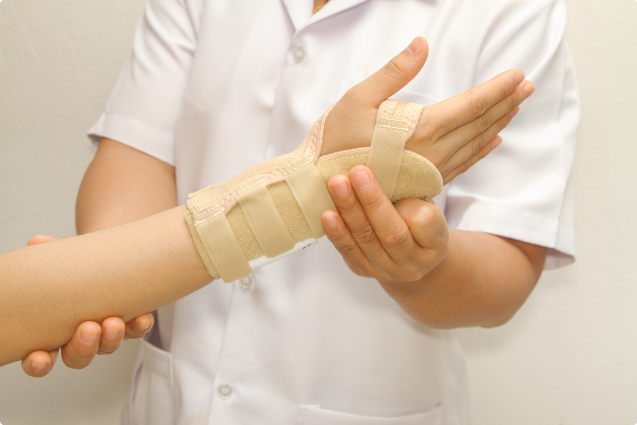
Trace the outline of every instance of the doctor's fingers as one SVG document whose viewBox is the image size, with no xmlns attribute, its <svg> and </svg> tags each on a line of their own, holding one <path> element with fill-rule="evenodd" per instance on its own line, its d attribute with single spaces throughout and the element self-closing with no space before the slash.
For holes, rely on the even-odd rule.
<svg viewBox="0 0 637 425">
<path fill-rule="evenodd" d="M 144 337 L 152 328 L 154 324 L 154 316 L 150 313 L 146 313 L 126 322 L 126 328 L 125 335 L 124 339 L 136 339 Z"/>
<path fill-rule="evenodd" d="M 416 280 L 423 276 L 422 266 L 424 259 L 424 250 L 415 243 L 407 225 L 381 189 L 368 167 L 360 166 L 352 168 L 349 178 L 352 192 L 342 199 L 335 199 L 335 203 L 351 237 L 343 236 L 336 244 L 342 254 L 345 250 L 356 252 L 351 246 L 356 244 L 368 260 L 372 267 L 366 274 L 380 280 Z M 330 181 L 330 186 L 339 183 L 339 179 L 348 182 L 344 175 Z"/>
<path fill-rule="evenodd" d="M 351 185 L 351 181 L 347 176 L 341 175 L 337 175 L 332 177 L 328 183 L 328 188 L 338 212 L 350 234 L 353 240 L 348 240 L 348 244 L 343 246 L 342 249 L 348 251 L 354 250 L 354 247 L 349 247 L 350 243 L 354 243 L 373 266 L 391 261 L 378 238 L 374 228 L 367 218 L 364 211 L 359 202 Z M 329 231 L 328 237 L 334 235 L 336 231 Z M 328 222 L 328 228 L 334 222 Z M 338 231 L 345 230 L 339 227 Z M 341 242 L 345 239 L 341 238 Z"/>
<path fill-rule="evenodd" d="M 42 377 L 47 375 L 52 369 L 58 356 L 59 348 L 48 351 L 36 351 L 29 354 L 26 358 L 22 360 L 22 370 L 28 375 L 32 377 Z"/>
<path fill-rule="evenodd" d="M 474 120 L 452 131 L 444 136 L 440 139 L 441 147 L 445 150 L 448 155 L 446 160 L 448 160 L 457 154 L 460 150 L 471 150 L 475 155 L 495 134 L 488 139 L 480 146 L 475 146 L 479 141 L 478 137 L 491 129 L 494 124 L 504 122 L 500 119 L 510 117 L 509 113 L 517 109 L 521 103 L 533 94 L 534 90 L 533 84 L 529 81 L 525 81 L 524 83 L 519 85 L 510 95 L 489 109 L 486 113 Z"/>
<path fill-rule="evenodd" d="M 323 212 L 322 221 L 323 228 L 328 239 L 342 256 L 344 261 L 350 270 L 359 276 L 368 277 L 372 277 L 374 268 L 354 239 L 339 213 L 333 210 Z"/>
<path fill-rule="evenodd" d="M 100 344 L 100 339 L 102 332 L 101 326 L 95 322 L 88 321 L 80 324 L 77 329 L 72 339 L 66 345 L 62 347 L 61 353 L 63 361 L 67 367 L 75 369 L 83 369 L 91 363 L 97 352 Z"/>
<path fill-rule="evenodd" d="M 405 86 L 419 73 L 427 59 L 429 50 L 426 40 L 422 37 L 416 37 L 406 49 L 390 60 L 386 65 L 366 79 L 352 88 L 348 95 L 358 100 L 360 105 L 369 107 L 378 108 L 382 102 L 389 98 Z"/>
<path fill-rule="evenodd" d="M 488 129 L 458 151 L 447 161 L 439 167 L 440 172 L 443 177 L 443 184 L 447 184 L 456 177 L 465 172 L 478 162 L 483 159 L 501 143 L 502 138 L 497 134 L 506 127 L 519 111 L 519 107 L 518 107 L 501 118 Z"/>
<path fill-rule="evenodd" d="M 495 105 L 510 95 L 524 80 L 524 73 L 519 70 L 509 70 L 465 92 L 426 108 L 421 119 L 419 131 L 424 131 L 428 138 L 439 139 L 454 130 L 483 116 Z"/>
</svg>

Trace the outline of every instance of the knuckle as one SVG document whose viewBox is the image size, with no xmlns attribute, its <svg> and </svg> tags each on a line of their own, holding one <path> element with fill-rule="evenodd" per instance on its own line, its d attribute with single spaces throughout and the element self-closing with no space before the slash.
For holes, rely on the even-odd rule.
<svg viewBox="0 0 637 425">
<path fill-rule="evenodd" d="M 370 194 L 368 198 L 360 199 L 361 204 L 365 206 L 365 209 L 371 213 L 375 213 L 382 210 L 385 205 L 387 199 L 384 193 L 380 189 L 372 194 Z"/>
<path fill-rule="evenodd" d="M 476 123 L 477 129 L 479 133 L 483 133 L 487 130 L 488 130 L 492 123 L 491 116 L 490 118 L 489 114 L 485 114 L 480 116 L 480 117 L 476 119 Z"/>
<path fill-rule="evenodd" d="M 399 61 L 395 58 L 392 58 L 382 69 L 381 67 L 381 72 L 387 77 L 393 79 L 397 79 L 401 76 L 403 72 L 403 68 Z"/>
<path fill-rule="evenodd" d="M 356 250 L 357 246 L 353 243 L 348 243 L 344 244 L 340 244 L 336 247 L 339 252 L 340 252 L 342 256 L 347 256 Z"/>
<path fill-rule="evenodd" d="M 372 242 L 376 241 L 377 237 L 375 232 L 371 224 L 367 223 L 357 230 L 352 232 L 352 236 L 357 243 L 365 245 L 371 244 Z"/>
<path fill-rule="evenodd" d="M 498 95 L 499 93 L 500 98 L 503 98 L 507 96 L 511 91 L 514 87 L 512 87 L 512 82 L 514 81 L 510 78 L 506 78 L 504 79 L 500 79 L 497 85 Z"/>
<path fill-rule="evenodd" d="M 473 116 L 478 117 L 484 114 L 487 110 L 488 105 L 486 100 L 475 92 L 472 90 L 467 93 L 468 95 L 468 107 Z"/>
<path fill-rule="evenodd" d="M 482 135 L 477 136 L 471 144 L 471 156 L 475 156 L 475 155 L 479 154 L 483 147 L 486 142 L 485 141 L 486 138 L 484 134 L 480 134 Z"/>
<path fill-rule="evenodd" d="M 412 235 L 407 231 L 403 229 L 396 229 L 388 234 L 383 241 L 383 245 L 390 249 L 400 249 L 406 247 L 410 241 Z"/>
</svg>

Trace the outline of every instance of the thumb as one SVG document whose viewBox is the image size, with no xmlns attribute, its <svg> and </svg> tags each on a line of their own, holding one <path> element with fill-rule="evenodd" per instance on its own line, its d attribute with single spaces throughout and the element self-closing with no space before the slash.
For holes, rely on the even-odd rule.
<svg viewBox="0 0 637 425">
<path fill-rule="evenodd" d="M 363 101 L 366 106 L 379 107 L 381 103 L 396 93 L 406 85 L 419 73 L 427 59 L 429 51 L 427 41 L 422 37 L 416 37 L 406 49 L 392 59 L 382 68 L 365 80 L 354 87 L 354 89 Z"/>
</svg>

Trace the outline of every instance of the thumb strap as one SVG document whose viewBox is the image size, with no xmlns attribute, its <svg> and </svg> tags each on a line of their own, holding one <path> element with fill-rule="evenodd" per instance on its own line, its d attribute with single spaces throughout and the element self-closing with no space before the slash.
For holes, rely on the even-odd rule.
<svg viewBox="0 0 637 425">
<path fill-rule="evenodd" d="M 373 173 L 384 192 L 392 202 L 397 179 L 401 164 L 405 143 L 411 138 L 426 106 L 412 103 L 406 103 L 391 99 L 385 101 L 380 105 L 377 115 L 376 124 L 373 135 L 367 165 Z"/>
</svg>

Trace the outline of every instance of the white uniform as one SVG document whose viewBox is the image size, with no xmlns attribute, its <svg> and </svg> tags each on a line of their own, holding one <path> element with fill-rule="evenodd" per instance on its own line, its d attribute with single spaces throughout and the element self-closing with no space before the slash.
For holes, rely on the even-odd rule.
<svg viewBox="0 0 637 425">
<path fill-rule="evenodd" d="M 104 114 L 90 131 L 93 138 L 110 137 L 176 166 L 179 204 L 184 204 L 188 193 L 230 178 L 239 171 L 297 148 L 315 120 L 350 87 L 367 77 L 421 34 L 429 41 L 431 55 L 423 71 L 395 98 L 429 105 L 466 90 L 510 68 L 521 68 L 536 85 L 536 94 L 524 103 L 520 113 L 502 135 L 505 142 L 488 158 L 452 182 L 435 201 L 445 212 L 450 227 L 497 234 L 548 247 L 547 269 L 570 263 L 574 253 L 571 175 L 579 113 L 578 93 L 574 72 L 564 39 L 565 5 L 558 0 L 333 0 L 312 17 L 313 0 L 150 0 L 135 36 L 134 51 L 119 79 Z M 468 424 L 467 386 L 463 355 L 453 331 L 433 330 L 413 320 L 372 280 L 352 275 L 327 239 L 314 246 L 256 271 L 249 277 L 229 285 L 218 281 L 158 311 L 158 322 L 149 343 L 144 340 L 124 421 L 133 424 L 313 424 Z"/>
</svg>

